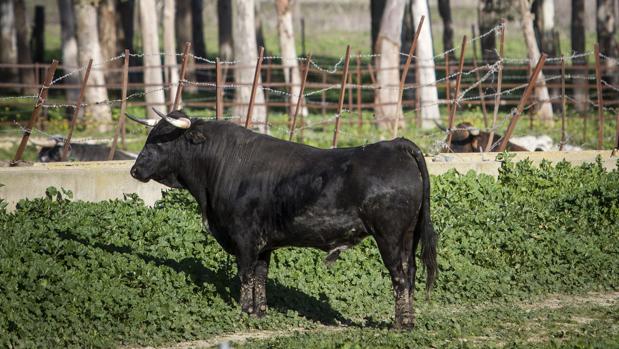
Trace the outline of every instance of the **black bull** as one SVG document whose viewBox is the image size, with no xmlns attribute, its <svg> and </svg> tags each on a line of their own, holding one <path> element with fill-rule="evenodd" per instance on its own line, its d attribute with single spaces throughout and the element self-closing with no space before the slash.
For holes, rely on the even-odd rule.
<svg viewBox="0 0 619 349">
<path fill-rule="evenodd" d="M 385 265 L 389 271 L 395 293 L 395 328 L 412 328 L 414 324 L 412 302 L 417 266 L 415 256 L 416 248 L 421 242 L 421 259 L 427 271 L 426 290 L 430 290 L 436 276 L 436 235 L 430 219 L 430 182 L 423 155 L 415 144 L 403 138 L 357 147 L 326 150 L 285 141 L 257 133 L 225 121 L 189 120 L 182 112 L 173 112 L 167 116 L 160 114 L 166 121 L 154 125 L 131 171 L 133 177 L 144 182 L 154 180 L 170 187 L 187 189 L 199 203 L 204 221 L 215 238 L 227 252 L 236 256 L 241 284 L 240 303 L 243 311 L 260 317 L 267 311 L 265 286 L 271 251 L 286 246 L 311 247 L 328 251 L 327 261 L 333 261 L 341 251 L 356 244 L 369 235 L 374 237 Z"/>
</svg>

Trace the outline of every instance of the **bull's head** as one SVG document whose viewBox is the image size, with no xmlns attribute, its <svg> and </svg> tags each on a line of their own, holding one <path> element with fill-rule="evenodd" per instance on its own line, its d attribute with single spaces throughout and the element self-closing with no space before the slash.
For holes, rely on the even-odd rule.
<svg viewBox="0 0 619 349">
<path fill-rule="evenodd" d="M 190 129 L 192 125 L 191 121 L 182 111 L 174 111 L 166 115 L 156 110 L 154 111 L 162 118 L 158 120 L 143 120 L 127 114 L 130 119 L 152 128 L 147 138 L 146 143 L 137 158 L 130 172 L 135 179 L 146 182 L 152 179 L 167 186 L 175 188 L 184 188 L 183 181 L 179 179 L 178 172 L 180 165 L 180 160 L 184 154 L 188 152 L 187 145 L 188 145 L 187 138 L 195 138 Z"/>
<path fill-rule="evenodd" d="M 474 152 L 479 151 L 480 146 L 482 146 L 480 136 L 480 130 L 474 127 L 471 123 L 467 122 L 463 122 L 458 124 L 457 124 L 454 130 L 452 130 L 452 141 L 451 148 L 455 153 L 462 152 Z"/>
<path fill-rule="evenodd" d="M 41 162 L 60 162 L 61 160 L 62 151 L 64 144 L 64 139 L 60 136 L 52 136 L 47 139 L 43 140 L 39 140 L 31 139 L 32 143 L 41 148 L 38 154 L 38 160 Z"/>
</svg>

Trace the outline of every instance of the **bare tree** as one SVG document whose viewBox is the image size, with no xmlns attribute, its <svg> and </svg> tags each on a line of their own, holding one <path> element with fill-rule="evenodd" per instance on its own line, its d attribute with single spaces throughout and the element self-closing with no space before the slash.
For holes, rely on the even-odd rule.
<svg viewBox="0 0 619 349">
<path fill-rule="evenodd" d="M 534 0 L 532 4 L 532 11 L 535 15 L 534 22 L 534 26 L 537 42 L 542 51 L 552 57 L 557 56 L 560 50 L 559 46 L 558 33 L 555 27 L 555 0 Z"/>
<path fill-rule="evenodd" d="M 144 55 L 143 61 L 144 67 L 144 83 L 151 86 L 145 88 L 145 97 L 147 104 L 160 108 L 165 109 L 165 98 L 164 93 L 160 86 L 164 85 L 163 84 L 159 46 L 158 25 L 157 13 L 155 0 L 139 0 L 139 6 L 140 24 L 142 35 L 142 43 Z M 157 114 L 150 107 L 146 107 L 148 118 L 158 118 Z"/>
<path fill-rule="evenodd" d="M 167 0 L 164 2 L 163 13 L 163 29 L 164 51 L 165 52 L 164 61 L 166 67 L 163 74 L 166 76 L 166 82 L 170 84 L 171 87 L 169 91 L 169 99 L 170 103 L 174 103 L 179 81 L 179 76 L 177 64 L 176 51 L 175 20 L 175 0 Z"/>
<path fill-rule="evenodd" d="M 257 58 L 257 54 L 254 0 L 233 0 L 233 36 L 235 60 L 240 61 L 239 65 L 235 71 L 235 82 L 242 85 L 235 90 L 235 102 L 242 104 L 235 108 L 235 114 L 242 117 L 246 116 L 251 93 L 251 85 L 254 79 L 255 65 Z M 256 105 L 253 110 L 253 121 L 259 124 L 261 130 L 266 130 L 264 123 L 266 116 L 266 110 L 264 106 L 264 95 L 262 89 L 257 89 L 255 100 Z"/>
<path fill-rule="evenodd" d="M 0 63 L 16 64 L 17 60 L 17 49 L 15 25 L 14 19 L 15 17 L 13 4 L 13 0 L 0 0 Z M 10 81 L 16 78 L 17 71 L 14 69 L 0 69 L 0 76 L 3 81 Z"/>
<path fill-rule="evenodd" d="M 207 51 L 204 36 L 203 8 L 203 4 L 202 0 L 192 0 L 192 34 L 193 44 L 192 42 L 193 50 L 195 55 L 201 57 L 206 57 Z M 196 70 L 194 65 L 196 80 L 203 82 L 211 80 L 208 71 L 204 71 L 197 69 Z"/>
<path fill-rule="evenodd" d="M 446 51 L 453 49 L 454 45 L 453 40 L 454 33 L 450 2 L 450 0 L 438 0 L 438 7 L 440 15 L 443 21 L 443 50 Z M 455 58 L 455 55 L 453 51 L 450 52 L 450 57 Z"/>
<path fill-rule="evenodd" d="M 376 53 L 376 44 L 381 24 L 381 21 L 387 0 L 371 0 L 370 6 L 371 16 L 371 49 L 372 53 Z"/>
<path fill-rule="evenodd" d="M 219 48 L 219 57 L 224 60 L 231 60 L 233 56 L 232 24 L 232 8 L 230 0 L 218 0 L 217 4 L 218 12 L 218 26 Z"/>
<path fill-rule="evenodd" d="M 438 104 L 438 95 L 434 65 L 434 55 L 430 21 L 429 20 L 429 10 L 427 0 L 413 0 L 412 5 L 412 9 L 415 25 L 417 27 L 423 15 L 427 18 L 420 32 L 416 50 L 417 62 L 419 62 L 418 77 L 418 82 L 422 85 L 419 89 L 421 105 L 422 128 L 434 128 L 434 120 L 439 120 L 440 114 Z"/>
<path fill-rule="evenodd" d="M 280 49 L 282 59 L 285 82 L 292 85 L 291 91 L 295 102 L 300 92 L 300 87 L 301 79 L 299 71 L 299 64 L 298 64 L 293 27 L 292 13 L 291 9 L 294 1 L 284 0 L 276 0 L 276 9 L 278 22 L 277 25 Z M 294 113 L 294 103 L 290 103 L 290 113 Z M 307 107 L 301 111 L 303 115 L 307 115 Z"/>
<path fill-rule="evenodd" d="M 29 32 L 30 28 L 27 16 L 25 2 L 24 0 L 14 0 L 15 25 L 16 29 L 16 36 L 18 56 L 18 61 L 22 64 L 32 64 L 31 52 L 28 37 L 29 39 Z M 22 84 L 26 84 L 34 86 L 36 84 L 34 70 L 32 69 L 19 69 L 20 80 Z M 22 93 L 27 94 L 32 94 L 36 93 L 37 89 L 36 87 L 27 87 L 22 89 Z"/>
<path fill-rule="evenodd" d="M 192 42 L 193 29 L 192 28 L 192 15 L 191 0 L 176 0 L 176 24 L 177 46 L 182 47 L 187 42 Z"/>
<path fill-rule="evenodd" d="M 398 90 L 400 79 L 399 71 L 402 22 L 404 16 L 405 4 L 405 0 L 387 0 L 383 13 L 381 24 L 376 43 L 376 52 L 381 55 L 376 58 L 377 69 L 376 78 L 379 89 L 376 95 L 376 103 L 382 106 L 376 110 L 376 118 L 379 126 L 393 129 L 396 118 L 402 115 L 402 107 L 398 104 L 399 100 Z"/>
<path fill-rule="evenodd" d="M 490 30 L 499 24 L 500 20 L 498 15 L 500 6 L 497 0 L 479 0 L 478 13 L 478 23 L 480 35 L 488 32 L 490 33 L 480 40 L 481 55 L 484 61 L 491 62 L 495 62 L 498 58 L 496 51 L 496 33 Z"/>
<path fill-rule="evenodd" d="M 531 66 L 535 65 L 540 58 L 541 54 L 536 42 L 533 26 L 532 14 L 531 14 L 528 0 L 520 0 L 521 24 L 525 40 L 528 50 L 528 55 Z M 537 83 L 535 91 L 537 101 L 541 104 L 538 113 L 542 121 L 547 125 L 553 125 L 553 112 L 547 87 L 545 81 L 544 74 L 540 72 L 537 79 Z"/>
<path fill-rule="evenodd" d="M 116 5 L 115 0 L 99 0 L 98 7 L 98 21 L 99 37 L 102 55 L 105 58 L 115 57 L 118 53 L 117 48 L 118 39 L 117 37 L 116 16 Z M 120 74 L 107 71 L 106 74 L 106 80 L 109 82 L 120 82 Z M 110 63 L 109 67 L 120 67 L 123 63 L 120 61 Z"/>
<path fill-rule="evenodd" d="M 584 54 L 586 49 L 585 12 L 585 0 L 571 0 L 572 9 L 571 18 L 571 42 L 572 52 L 575 54 Z M 584 70 L 578 70 L 578 72 L 573 80 L 574 82 L 574 91 L 575 107 L 578 112 L 583 113 L 588 110 L 588 95 L 587 80 L 578 76 L 586 75 Z M 572 65 L 586 67 L 586 57 L 579 57 L 572 60 Z"/>
<path fill-rule="evenodd" d="M 72 0 L 57 0 L 59 13 L 64 14 L 60 16 L 61 32 L 61 45 L 63 66 L 66 71 L 72 71 L 78 69 L 79 65 L 78 60 L 78 51 L 77 38 L 75 32 L 76 28 L 74 12 Z M 79 95 L 79 89 L 75 88 L 65 90 L 66 99 L 70 103 L 77 100 Z M 79 79 L 79 75 L 68 75 L 64 80 L 65 83 L 69 85 L 78 86 L 80 82 Z"/>
<path fill-rule="evenodd" d="M 607 56 L 613 57 L 617 57 L 619 52 L 617 50 L 616 24 L 617 18 L 615 17 L 615 13 L 613 5 L 613 0 L 597 0 L 597 12 L 596 21 L 597 39 L 601 53 Z M 606 77 L 614 82 L 618 81 L 616 74 L 616 61 L 614 60 L 605 59 L 604 62 L 606 69 Z"/>
<path fill-rule="evenodd" d="M 265 52 L 267 52 L 266 45 L 264 37 L 264 31 L 262 23 L 260 4 L 260 1 L 254 1 L 254 7 L 255 13 L 254 20 L 255 22 L 256 40 L 257 47 L 263 47 L 265 48 Z"/>
<path fill-rule="evenodd" d="M 99 39 L 97 21 L 97 9 L 93 3 L 86 1 L 74 1 L 75 26 L 76 32 L 78 52 L 78 58 L 80 66 L 86 66 L 91 57 L 95 63 L 103 63 Z M 85 102 L 90 105 L 84 109 L 84 115 L 99 123 L 98 130 L 103 132 L 110 129 L 112 118 L 110 106 L 106 103 L 95 104 L 101 102 L 108 100 L 107 90 L 103 87 L 93 87 L 93 85 L 105 85 L 105 78 L 101 69 L 92 69 L 88 82 L 88 88 L 85 89 Z"/>
</svg>

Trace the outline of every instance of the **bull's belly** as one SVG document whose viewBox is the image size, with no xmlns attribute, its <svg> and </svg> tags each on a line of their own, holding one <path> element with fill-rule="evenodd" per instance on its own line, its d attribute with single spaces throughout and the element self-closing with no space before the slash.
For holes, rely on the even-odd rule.
<svg viewBox="0 0 619 349">
<path fill-rule="evenodd" d="M 330 209 L 314 208 L 294 217 L 283 234 L 278 234 L 272 242 L 275 247 L 291 246 L 302 247 L 313 247 L 327 251 L 331 251 L 337 248 L 353 246 L 359 242 L 368 235 L 363 223 L 354 210 Z"/>
</svg>

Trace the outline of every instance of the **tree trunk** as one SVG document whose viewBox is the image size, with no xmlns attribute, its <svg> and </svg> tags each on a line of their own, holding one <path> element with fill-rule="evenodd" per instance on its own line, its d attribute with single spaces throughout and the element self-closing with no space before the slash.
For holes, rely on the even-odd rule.
<svg viewBox="0 0 619 349">
<path fill-rule="evenodd" d="M 379 30 L 380 32 L 381 21 L 387 0 L 371 0 L 370 6 L 371 16 L 371 50 L 373 54 L 376 53 L 376 44 L 378 36 Z"/>
<path fill-rule="evenodd" d="M 192 38 L 193 40 L 192 44 L 195 56 L 206 57 L 207 53 L 204 35 L 203 8 L 203 0 L 192 0 Z M 208 71 L 199 70 L 194 68 L 197 81 L 203 82 L 214 80 L 209 75 Z M 201 64 L 206 62 L 197 62 Z"/>
<path fill-rule="evenodd" d="M 77 40 L 75 32 L 76 28 L 74 12 L 72 0 L 58 0 L 58 11 L 64 15 L 58 17 L 60 18 L 61 32 L 61 39 L 62 61 L 63 67 L 66 72 L 73 71 L 79 68 L 78 59 L 78 51 Z M 65 94 L 68 104 L 77 101 L 79 94 L 79 88 L 73 88 L 69 89 L 65 89 Z M 79 86 L 80 82 L 79 75 L 69 75 L 62 82 L 68 85 Z M 69 112 L 67 116 L 71 115 Z"/>
<path fill-rule="evenodd" d="M 535 0 L 532 4 L 532 11 L 535 15 L 534 22 L 534 26 L 537 43 L 542 52 L 546 53 L 551 57 L 557 56 L 559 51 L 559 43 L 557 39 L 558 37 L 555 28 L 555 7 L 554 0 Z"/>
<path fill-rule="evenodd" d="M 233 0 L 233 36 L 235 60 L 239 61 L 238 67 L 234 70 L 235 76 L 235 83 L 244 85 L 235 90 L 235 102 L 245 104 L 235 107 L 235 114 L 244 118 L 247 114 L 247 110 L 251 92 L 251 85 L 254 78 L 255 66 L 257 59 L 257 51 L 254 0 Z M 263 131 L 267 130 L 264 124 L 266 115 L 263 90 L 259 87 L 256 92 L 255 103 L 256 104 L 253 110 L 253 122 L 259 124 L 259 129 Z M 258 84 L 262 84 L 259 77 Z"/>
<path fill-rule="evenodd" d="M 100 0 L 98 4 L 98 21 L 99 37 L 102 55 L 105 60 L 118 55 L 117 46 L 118 41 L 117 34 L 115 0 Z M 109 83 L 119 83 L 121 80 L 119 72 L 111 72 L 108 70 L 105 75 L 106 79 Z M 106 65 L 106 68 L 117 68 L 122 66 L 122 60 L 117 60 Z"/>
<path fill-rule="evenodd" d="M 92 3 L 86 2 L 75 2 L 74 7 L 75 28 L 77 37 L 78 57 L 80 66 L 86 66 L 91 57 L 95 64 L 103 61 L 99 42 L 97 22 L 97 9 Z M 95 105 L 95 103 L 109 100 L 107 90 L 103 87 L 93 87 L 93 85 L 105 85 L 105 80 L 103 72 L 97 69 L 91 69 L 90 76 L 88 82 L 88 86 L 85 90 L 85 102 L 90 105 L 84 109 L 84 115 L 99 123 L 98 130 L 104 132 L 111 129 L 111 124 L 112 118 L 110 106 L 106 103 Z"/>
<path fill-rule="evenodd" d="M 276 0 L 276 10 L 278 18 L 277 27 L 285 81 L 288 84 L 292 84 L 291 92 L 292 94 L 292 103 L 290 103 L 290 115 L 292 115 L 296 106 L 296 102 L 300 93 L 301 76 L 299 70 L 299 66 L 297 58 L 294 33 L 293 29 L 292 10 L 292 5 L 289 0 Z M 302 115 L 307 115 L 307 108 L 303 107 Z"/>
<path fill-rule="evenodd" d="M 454 33 L 452 17 L 451 13 L 450 0 L 438 0 L 438 7 L 440 15 L 443 21 L 443 50 L 446 51 L 453 49 L 454 45 L 453 40 Z M 449 55 L 455 62 L 455 54 L 452 50 Z"/>
<path fill-rule="evenodd" d="M 416 56 L 418 60 L 419 67 L 418 71 L 419 79 L 419 83 L 423 86 L 419 88 L 422 125 L 423 128 L 435 128 L 434 121 L 439 120 L 440 116 L 438 101 L 438 95 L 434 65 L 434 56 L 428 5 L 427 0 L 413 0 L 413 12 L 415 27 L 417 27 L 422 16 L 426 18 L 423 26 L 419 34 L 416 50 Z"/>
<path fill-rule="evenodd" d="M 525 41 L 528 49 L 528 56 L 532 67 L 536 65 L 541 55 L 535 37 L 532 15 L 530 11 L 528 0 L 520 0 L 521 23 Z M 541 105 L 538 112 L 541 120 L 548 126 L 553 125 L 553 116 L 552 105 L 549 100 L 549 93 L 545 81 L 544 74 L 540 72 L 537 79 L 537 84 L 535 89 L 536 99 Z"/>
<path fill-rule="evenodd" d="M 139 7 L 140 23 L 142 35 L 142 43 L 144 55 L 143 60 L 144 67 L 151 67 L 144 69 L 144 83 L 154 85 L 145 88 L 145 97 L 147 104 L 147 112 L 148 118 L 153 118 L 158 119 L 157 115 L 150 107 L 154 107 L 160 110 L 165 110 L 165 97 L 162 89 L 163 84 L 161 68 L 161 61 L 159 47 L 158 24 L 157 14 L 155 0 L 139 0 Z"/>
<path fill-rule="evenodd" d="M 402 23 L 401 46 L 400 51 L 407 53 L 410 51 L 416 28 L 415 29 L 413 16 L 411 8 L 412 4 L 412 0 L 405 0 L 405 8 Z M 407 89 L 403 91 L 403 102 L 406 100 L 410 100 L 415 98 L 415 89 Z M 411 84 L 415 82 L 415 69 L 409 69 L 408 73 L 405 79 L 405 84 Z M 400 58 L 400 65 L 403 66 L 407 60 L 407 56 L 401 55 Z M 413 59 L 410 64 L 415 64 Z M 404 109 L 403 104 L 402 107 Z"/>
<path fill-rule="evenodd" d="M 117 48 L 118 53 L 126 49 L 133 51 L 134 21 L 135 5 L 135 0 L 117 0 L 116 7 L 118 10 L 119 14 L 118 18 L 120 23 L 119 27 L 123 29 L 119 31 L 118 39 L 120 47 Z"/>
<path fill-rule="evenodd" d="M 179 81 L 179 74 L 177 65 L 176 48 L 175 23 L 175 19 L 174 15 L 175 11 L 175 0 L 167 0 L 164 2 L 163 13 L 163 29 L 164 51 L 165 52 L 164 61 L 165 66 L 164 73 L 167 82 L 171 87 L 169 91 L 169 99 L 170 103 L 174 103 Z"/>
<path fill-rule="evenodd" d="M 41 5 L 36 5 L 35 10 L 34 25 L 31 38 L 31 42 L 33 53 L 33 61 L 40 63 L 46 63 L 45 60 L 45 7 Z"/>
<path fill-rule="evenodd" d="M 499 6 L 496 2 L 498 0 L 479 0 L 478 17 L 479 33 L 483 34 L 489 31 L 500 23 L 499 13 Z M 496 52 L 496 34 L 494 31 L 480 40 L 481 55 L 482 59 L 486 62 L 494 63 L 498 60 L 498 56 Z"/>
<path fill-rule="evenodd" d="M 218 24 L 219 46 L 219 58 L 226 61 L 232 60 L 233 54 L 232 25 L 232 8 L 230 0 L 218 0 L 217 7 L 218 5 Z"/>
<path fill-rule="evenodd" d="M 399 104 L 399 88 L 400 76 L 399 72 L 400 58 L 400 43 L 405 4 L 405 0 L 387 0 L 383 15 L 381 22 L 381 26 L 378 35 L 376 44 L 377 54 L 381 55 L 376 59 L 377 67 L 377 71 L 376 76 L 379 89 L 376 98 L 376 103 L 382 105 L 375 111 L 378 126 L 383 128 L 394 129 L 396 118 L 400 116 L 401 121 L 402 110 Z"/>
<path fill-rule="evenodd" d="M 571 40 L 572 52 L 575 54 L 584 54 L 586 49 L 585 12 L 585 0 L 572 0 L 571 3 L 572 7 L 571 22 Z M 583 78 L 574 78 L 574 88 L 575 108 L 580 113 L 584 113 L 588 111 L 588 103 L 589 95 L 587 85 L 587 80 Z M 586 57 L 581 57 L 572 59 L 572 65 L 575 66 L 586 67 Z M 577 76 L 588 75 L 587 70 L 575 70 L 573 74 Z"/>
<path fill-rule="evenodd" d="M 257 48 L 260 47 L 264 47 L 265 49 L 265 53 L 267 52 L 266 45 L 264 37 L 264 32 L 262 22 L 260 6 L 260 2 L 258 1 L 252 1 L 254 2 L 255 16 L 254 18 L 255 22 L 256 40 Z"/>
<path fill-rule="evenodd" d="M 617 57 L 618 55 L 617 49 L 616 26 L 617 19 L 614 15 L 615 11 L 614 12 L 613 0 L 597 0 L 597 9 L 596 22 L 597 38 L 600 49 L 600 53 L 610 57 Z M 606 69 L 604 77 L 609 83 L 617 84 L 617 69 L 615 60 L 602 59 Z"/>
<path fill-rule="evenodd" d="M 191 0 L 176 0 L 176 27 L 177 47 L 182 48 L 184 47 L 186 42 L 191 42 L 193 48 L 193 26 L 192 5 Z M 197 76 L 195 73 L 195 63 L 194 59 L 190 57 L 187 64 L 186 71 L 186 80 L 197 80 Z M 186 85 L 183 90 L 190 93 L 198 91 L 195 85 Z M 199 56 L 196 52 L 195 56 Z"/>
<path fill-rule="evenodd" d="M 31 52 L 28 37 L 29 39 L 29 23 L 24 0 L 14 0 L 14 6 L 15 20 L 18 61 L 22 64 L 32 64 Z M 34 70 L 32 69 L 19 69 L 20 83 L 34 86 L 36 85 Z M 26 87 L 22 89 L 22 94 L 28 94 L 32 95 L 37 93 L 37 87 Z"/>
<path fill-rule="evenodd" d="M 0 63 L 9 64 L 13 64 L 17 63 L 17 49 L 15 23 L 14 21 L 15 17 L 13 4 L 13 0 L 0 0 Z M 0 77 L 2 81 L 16 81 L 17 75 L 17 69 L 13 68 L 4 68 L 0 70 Z"/>
</svg>

